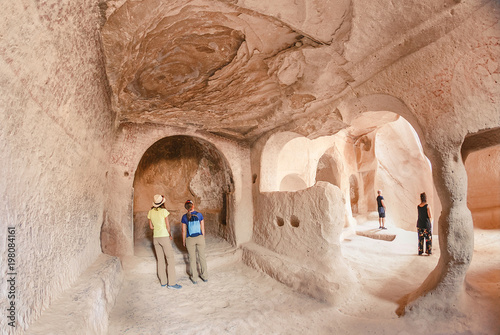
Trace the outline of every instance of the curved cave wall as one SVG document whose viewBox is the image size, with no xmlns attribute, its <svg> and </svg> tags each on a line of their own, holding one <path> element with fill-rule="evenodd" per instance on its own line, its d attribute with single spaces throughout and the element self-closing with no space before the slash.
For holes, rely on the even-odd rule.
<svg viewBox="0 0 500 335">
<path fill-rule="evenodd" d="M 233 179 L 229 178 L 230 189 L 227 199 L 229 205 L 226 212 L 226 217 L 228 222 L 226 236 L 229 243 L 236 245 L 247 242 L 251 237 L 253 218 L 252 214 L 253 208 L 249 187 L 243 187 L 243 183 L 252 179 L 249 167 L 249 149 L 235 142 L 218 137 L 181 129 L 149 124 L 140 125 L 134 124 L 127 124 L 121 126 L 118 130 L 111 156 L 111 166 L 108 178 L 110 180 L 108 192 L 114 196 L 109 197 L 108 216 L 102 230 L 101 238 L 103 250 L 107 253 L 117 256 L 133 255 L 136 250 L 134 250 L 134 212 L 138 207 L 134 205 L 134 195 L 141 194 L 133 191 L 136 172 L 145 153 L 156 143 L 164 139 L 176 136 L 191 137 L 222 157 L 228 168 L 228 173 Z M 156 191 L 167 195 L 171 193 L 170 189 L 162 188 L 158 190 L 149 190 L 149 196 L 144 196 L 143 206 L 138 210 L 146 212 L 151 208 L 151 200 Z M 183 205 L 186 200 L 185 198 L 179 199 L 177 205 L 180 211 L 184 211 Z M 140 215 L 141 220 L 146 220 L 146 215 Z M 170 211 L 176 207 L 169 207 Z M 197 207 L 203 206 L 202 202 Z"/>
<path fill-rule="evenodd" d="M 353 214 L 358 214 L 359 212 L 358 206 L 359 196 L 359 188 L 357 176 L 353 174 L 349 176 L 349 184 L 350 182 L 349 189 L 350 199 L 352 211 Z"/>
<path fill-rule="evenodd" d="M 426 192 L 435 220 L 439 215 L 442 209 L 434 188 L 431 165 L 424 153 L 417 133 L 405 119 L 392 112 L 369 113 L 357 117 L 351 128 L 332 136 L 320 137 L 313 140 L 303 137 L 293 137 L 284 133 L 271 135 L 265 149 L 272 148 L 277 152 L 270 156 L 267 150 L 263 150 L 262 177 L 271 182 L 273 178 L 280 181 L 280 187 L 274 190 L 293 192 L 313 186 L 317 181 L 325 181 L 339 187 L 342 191 L 347 215 L 346 227 L 355 214 L 361 222 L 367 219 L 371 213 L 377 211 L 376 200 L 377 189 L 382 189 L 388 208 L 387 224 L 414 232 L 417 215 L 416 210 L 420 193 Z M 271 159 L 276 167 L 271 171 L 268 167 L 267 159 Z M 433 233 L 437 234 L 438 226 L 434 224 Z M 281 138 L 281 143 L 275 138 Z"/>
<path fill-rule="evenodd" d="M 284 177 L 281 182 L 279 190 L 282 191 L 294 191 L 303 189 L 307 188 L 307 185 L 303 179 L 297 174 L 289 174 Z"/>
<path fill-rule="evenodd" d="M 340 175 L 338 167 L 336 161 L 332 157 L 325 154 L 319 160 L 317 169 L 316 174 L 316 181 L 325 181 L 337 186 L 341 188 L 340 181 Z"/>
<path fill-rule="evenodd" d="M 134 237 L 135 243 L 149 243 L 152 239 L 152 234 L 147 221 L 147 213 L 152 205 L 152 199 L 155 194 L 163 194 L 166 198 L 165 206 L 170 213 L 169 220 L 176 240 L 180 239 L 180 219 L 185 212 L 184 204 L 187 199 L 191 199 L 195 204 L 195 208 L 204 215 L 206 231 L 208 235 L 218 236 L 227 239 L 229 233 L 227 215 L 230 192 L 234 189 L 231 173 L 225 160 L 213 145 L 203 140 L 187 136 L 170 136 L 162 139 L 153 144 L 144 154 L 135 173 L 134 186 Z"/>
<path fill-rule="evenodd" d="M 476 151 L 468 155 L 465 163 L 468 179 L 467 204 L 472 214 L 474 227 L 484 229 L 500 229 L 500 145 L 499 145 Z"/>
<path fill-rule="evenodd" d="M 0 270 L 2 280 L 0 297 L 2 309 L 8 304 L 5 274 L 13 272 L 7 268 L 7 227 L 14 227 L 15 271 L 17 275 L 15 279 L 15 328 L 8 326 L 5 312 L 0 319 L 0 333 L 21 334 L 40 317 L 42 311 L 59 298 L 101 254 L 100 229 L 105 217 L 110 149 L 113 143 L 115 115 L 110 108 L 110 99 L 100 43 L 100 13 L 96 2 L 63 0 L 55 2 L 3 3 L 0 26 L 0 147 L 1 202 L 0 220 L 1 234 L 0 250 L 1 258 Z M 100 317 L 107 319 L 106 302 L 101 304 Z"/>
<path fill-rule="evenodd" d="M 409 123 L 403 117 L 398 120 L 387 124 L 377 131 L 373 145 L 377 163 L 373 194 L 372 198 L 375 198 L 377 189 L 382 189 L 387 209 L 386 222 L 409 231 L 416 231 L 417 211 L 416 207 L 420 202 L 420 193 L 426 192 L 428 202 L 431 209 L 434 222 L 433 229 L 433 234 L 438 234 L 437 219 L 441 212 L 441 205 L 438 198 L 435 194 L 431 166 L 421 147 L 419 138 Z M 376 203 L 371 210 L 376 211 Z"/>
</svg>

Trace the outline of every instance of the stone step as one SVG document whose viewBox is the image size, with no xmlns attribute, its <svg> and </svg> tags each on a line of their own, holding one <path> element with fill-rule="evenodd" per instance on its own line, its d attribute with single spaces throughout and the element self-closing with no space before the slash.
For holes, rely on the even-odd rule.
<svg viewBox="0 0 500 335">
<path fill-rule="evenodd" d="M 70 288 L 63 292 L 61 296 L 50 304 L 37 321 L 28 328 L 25 334 L 34 335 L 61 334 L 106 334 L 108 327 L 108 317 L 113 307 L 123 281 L 123 271 L 118 258 L 104 254 L 101 254 L 97 259 L 77 280 Z"/>
<path fill-rule="evenodd" d="M 371 228 L 373 229 L 365 230 L 357 230 L 356 233 L 357 235 L 367 237 L 374 239 L 378 239 L 388 241 L 392 241 L 396 238 L 397 234 L 396 233 L 392 233 L 389 228 L 386 230 L 384 230 L 376 228 Z"/>
</svg>

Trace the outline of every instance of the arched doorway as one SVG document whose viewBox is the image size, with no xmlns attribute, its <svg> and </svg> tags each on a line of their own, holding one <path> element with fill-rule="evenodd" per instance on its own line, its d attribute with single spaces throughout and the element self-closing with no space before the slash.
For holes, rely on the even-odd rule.
<svg viewBox="0 0 500 335">
<path fill-rule="evenodd" d="M 280 184 L 280 191 L 295 191 L 307 188 L 307 186 L 306 182 L 302 179 L 300 175 L 296 174 L 290 174 L 285 176 L 282 180 Z"/>
<path fill-rule="evenodd" d="M 169 217 L 175 244 L 179 249 L 182 245 L 181 226 L 180 219 L 185 212 L 184 203 L 188 198 L 196 204 L 196 209 L 204 215 L 207 238 L 215 238 L 227 240 L 233 240 L 233 231 L 229 222 L 229 212 L 232 192 L 234 188 L 232 173 L 226 160 L 222 155 L 210 142 L 194 137 L 181 135 L 166 137 L 158 141 L 146 150 L 140 161 L 134 177 L 134 254 L 139 255 L 152 255 L 152 232 L 149 228 L 147 217 L 147 212 L 151 208 L 153 196 L 160 193 L 166 197 L 165 203 L 167 210 L 171 213 Z"/>
<path fill-rule="evenodd" d="M 465 279 L 467 289 L 471 296 L 477 296 L 487 297 L 486 303 L 481 307 L 481 312 L 485 315 L 489 314 L 496 315 L 500 312 L 500 289 L 499 285 L 500 279 L 500 246 L 498 242 L 500 238 L 500 171 L 498 167 L 500 163 L 500 129 L 496 128 L 488 131 L 471 134 L 465 138 L 462 148 L 462 156 L 467 174 L 467 204 L 472 216 L 474 232 L 474 242 L 473 257 Z"/>
<path fill-rule="evenodd" d="M 472 215 L 474 227 L 481 229 L 500 229 L 500 171 L 499 167 L 500 161 L 500 144 L 498 145 L 484 148 L 473 152 L 468 155 L 465 162 L 465 166 L 468 177 L 468 195 L 467 204 Z"/>
</svg>

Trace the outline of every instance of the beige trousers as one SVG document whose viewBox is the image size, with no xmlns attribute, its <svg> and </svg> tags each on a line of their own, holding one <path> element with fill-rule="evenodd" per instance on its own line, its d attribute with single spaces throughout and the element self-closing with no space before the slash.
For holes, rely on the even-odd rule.
<svg viewBox="0 0 500 335">
<path fill-rule="evenodd" d="M 188 251 L 189 259 L 190 272 L 189 274 L 192 279 L 196 281 L 198 276 L 196 255 L 196 251 L 198 251 L 198 256 L 200 263 L 200 271 L 199 275 L 202 279 L 207 280 L 208 276 L 206 260 L 205 253 L 205 239 L 203 235 L 201 235 L 194 237 L 186 237 L 186 247 Z"/>
<path fill-rule="evenodd" d="M 172 247 L 171 242 L 169 237 L 154 237 L 154 247 L 157 258 L 157 270 L 158 276 L 162 285 L 168 284 L 170 287 L 176 284 L 175 260 L 174 256 L 174 252 Z M 165 257 L 167 261 L 167 270 L 166 268 Z M 167 279 L 167 273 L 168 275 L 168 282 Z"/>
</svg>

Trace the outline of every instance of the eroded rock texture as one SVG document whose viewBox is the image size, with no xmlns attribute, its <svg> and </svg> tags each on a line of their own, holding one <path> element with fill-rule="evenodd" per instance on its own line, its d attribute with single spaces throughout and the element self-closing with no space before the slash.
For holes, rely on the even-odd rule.
<svg viewBox="0 0 500 335">
<path fill-rule="evenodd" d="M 486 229 L 500 229 L 500 191 L 498 187 L 500 184 L 500 146 L 498 145 L 474 152 L 467 157 L 465 166 L 467 171 L 468 181 L 468 196 L 467 200 L 468 206 L 472 213 L 475 227 Z"/>
<path fill-rule="evenodd" d="M 254 231 L 254 240 L 258 247 L 252 244 L 244 247 L 244 261 L 251 266 L 263 270 L 274 278 L 300 291 L 321 300 L 336 304 L 345 300 L 351 294 L 356 282 L 355 276 L 342 257 L 340 247 L 340 236 L 343 227 L 345 215 L 342 199 L 342 193 L 338 187 L 326 182 L 318 182 L 315 186 L 296 192 L 275 192 L 263 193 L 258 199 L 257 205 L 260 210 L 254 218 L 259 222 Z M 268 251 L 263 250 L 259 246 L 264 246 Z"/>
<path fill-rule="evenodd" d="M 169 220 L 175 237 L 181 239 L 181 226 L 180 222 L 182 215 L 186 213 L 184 206 L 185 201 L 189 199 L 195 203 L 196 209 L 204 215 L 206 233 L 228 239 L 229 229 L 226 215 L 228 196 L 234 188 L 232 175 L 225 160 L 211 144 L 185 136 L 175 136 L 166 138 L 157 142 L 146 151 L 137 169 L 134 180 L 134 241 L 142 243 L 144 239 L 152 242 L 152 232 L 147 221 L 147 213 L 152 206 L 152 200 L 155 194 L 161 194 L 166 197 L 165 206 L 170 213 Z"/>
<path fill-rule="evenodd" d="M 2 288 L 0 294 L 1 306 L 9 306 L 11 301 L 15 303 L 14 327 L 6 324 L 11 321 L 2 313 L 0 328 L 2 333 L 21 334 L 41 315 L 42 311 L 75 282 L 82 273 L 98 259 L 101 253 L 100 238 L 101 227 L 106 216 L 107 182 L 109 155 L 113 140 L 114 114 L 110 108 L 109 93 L 100 42 L 100 13 L 93 1 L 45 1 L 24 3 L 16 2 L 5 3 L 0 16 L 0 127 L 0 192 L 1 196 L 0 225 L 0 243 Z M 14 268 L 9 269 L 7 259 L 7 226 L 15 228 L 13 243 L 15 257 Z M 14 298 L 8 298 L 6 273 L 16 273 Z M 107 322 L 104 308 L 93 320 Z M 114 291 L 109 288 L 111 297 L 120 289 L 118 284 Z"/>
<path fill-rule="evenodd" d="M 280 5 L 265 6 L 253 1 L 243 2 L 238 6 L 223 2 L 191 1 L 168 2 L 153 0 L 138 2 L 126 2 L 110 16 L 103 30 L 103 40 L 110 83 L 114 93 L 113 103 L 121 121 L 151 122 L 182 126 L 191 125 L 238 139 L 253 138 L 266 130 L 288 123 L 287 116 L 305 112 L 306 106 L 323 96 L 325 88 L 338 93 L 346 87 L 345 81 L 332 78 L 331 74 L 319 78 L 317 74 L 326 63 L 330 71 L 341 72 L 337 66 L 345 61 L 335 50 L 341 48 L 350 24 L 350 2 L 346 1 L 328 5 L 304 2 L 294 5 L 287 2 Z M 315 48 L 323 43 L 327 43 L 336 47 Z M 268 14 L 259 13 L 258 9 L 270 10 Z M 289 7 L 289 11 L 282 12 L 282 6 Z M 282 20 L 272 16 L 275 11 Z"/>
</svg>

